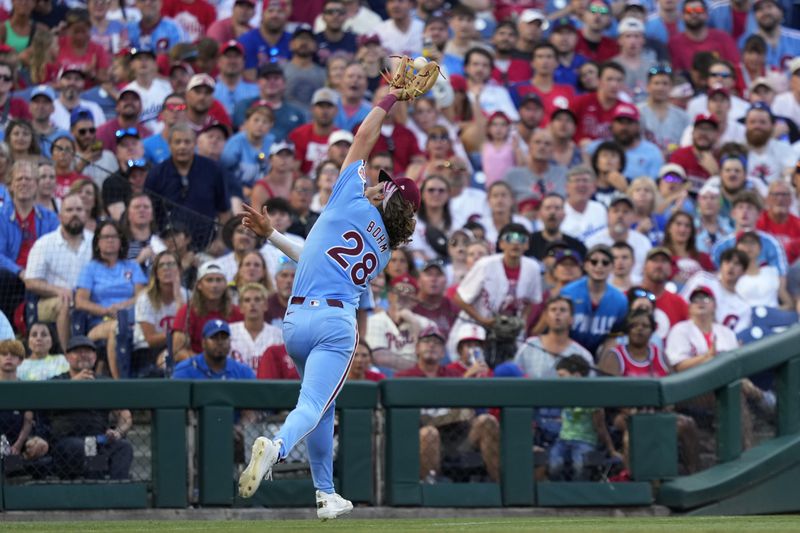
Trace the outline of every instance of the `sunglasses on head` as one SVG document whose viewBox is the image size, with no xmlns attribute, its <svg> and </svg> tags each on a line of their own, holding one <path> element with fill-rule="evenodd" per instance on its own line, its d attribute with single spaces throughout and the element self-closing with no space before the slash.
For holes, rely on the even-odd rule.
<svg viewBox="0 0 800 533">
<path fill-rule="evenodd" d="M 684 7 L 684 13 L 687 14 L 702 14 L 706 11 L 704 7 L 700 5 L 696 6 L 688 6 Z"/>
<path fill-rule="evenodd" d="M 650 68 L 648 72 L 649 76 L 662 75 L 672 75 L 672 70 L 670 66 L 666 65 L 658 65 Z"/>
<path fill-rule="evenodd" d="M 655 304 L 656 299 L 655 295 L 651 292 L 641 288 L 636 288 L 631 290 L 631 293 L 634 298 L 646 298 Z"/>
<path fill-rule="evenodd" d="M 609 9 L 607 6 L 601 5 L 593 4 L 589 6 L 589 11 L 594 14 L 599 14 L 604 15 L 609 14 Z"/>
<path fill-rule="evenodd" d="M 523 244 L 528 242 L 528 236 L 522 233 L 514 232 L 508 232 L 502 236 L 501 240 L 508 243 L 517 244 Z"/>
<path fill-rule="evenodd" d="M 116 130 L 115 135 L 116 139 L 119 140 L 126 136 L 132 136 L 139 137 L 139 133 L 136 127 L 132 127 L 130 128 L 120 129 Z"/>
<path fill-rule="evenodd" d="M 148 162 L 144 159 L 131 159 L 127 161 L 127 166 L 132 169 L 135 168 L 146 168 Z"/>
</svg>

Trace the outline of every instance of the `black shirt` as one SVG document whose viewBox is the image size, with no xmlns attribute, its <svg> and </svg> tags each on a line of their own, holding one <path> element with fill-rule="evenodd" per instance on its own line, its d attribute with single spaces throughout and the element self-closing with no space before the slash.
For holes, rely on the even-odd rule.
<svg viewBox="0 0 800 533">
<path fill-rule="evenodd" d="M 542 230 L 532 233 L 529 248 L 524 255 L 535 258 L 541 261 L 545 258 L 545 248 L 552 242 L 545 239 Z M 582 242 L 569 235 L 562 234 L 561 241 L 565 242 L 571 249 L 578 252 L 584 258 L 586 254 L 586 247 Z"/>
</svg>

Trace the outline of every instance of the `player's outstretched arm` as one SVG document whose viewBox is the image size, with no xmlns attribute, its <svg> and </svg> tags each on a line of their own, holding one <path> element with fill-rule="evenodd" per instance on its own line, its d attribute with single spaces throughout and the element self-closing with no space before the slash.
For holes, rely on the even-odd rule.
<svg viewBox="0 0 800 533">
<path fill-rule="evenodd" d="M 287 256 L 297 262 L 303 250 L 303 245 L 295 242 L 289 239 L 284 235 L 274 229 L 268 216 L 266 207 L 262 207 L 262 213 L 260 213 L 248 204 L 241 204 L 245 212 L 242 221 L 243 226 L 253 231 L 258 235 L 267 239 Z"/>
<path fill-rule="evenodd" d="M 391 89 L 388 95 L 381 100 L 370 112 L 361 124 L 355 136 L 352 144 L 340 170 L 340 172 L 356 161 L 363 160 L 367 160 L 369 155 L 377 141 L 380 135 L 381 126 L 388 112 L 394 104 L 403 94 L 402 89 Z"/>
</svg>

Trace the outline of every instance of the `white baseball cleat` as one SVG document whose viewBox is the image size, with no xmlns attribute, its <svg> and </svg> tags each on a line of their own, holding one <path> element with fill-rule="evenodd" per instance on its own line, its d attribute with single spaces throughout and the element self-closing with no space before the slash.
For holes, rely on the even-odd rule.
<svg viewBox="0 0 800 533">
<path fill-rule="evenodd" d="M 339 495 L 335 493 L 328 494 L 320 491 L 316 491 L 317 515 L 322 520 L 334 519 L 344 514 L 351 512 L 353 508 L 353 504 Z"/>
<path fill-rule="evenodd" d="M 258 437 L 254 442 L 252 448 L 250 462 L 239 478 L 239 495 L 244 498 L 249 498 L 254 495 L 263 479 L 272 479 L 272 466 L 278 462 L 280 449 L 280 444 L 264 437 Z"/>
</svg>

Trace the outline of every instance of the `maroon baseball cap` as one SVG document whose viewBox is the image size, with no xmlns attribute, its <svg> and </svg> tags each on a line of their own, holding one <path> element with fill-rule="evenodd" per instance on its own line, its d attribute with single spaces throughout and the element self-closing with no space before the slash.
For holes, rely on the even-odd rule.
<svg viewBox="0 0 800 533">
<path fill-rule="evenodd" d="M 242 44 L 235 40 L 228 40 L 222 48 L 221 51 L 222 54 L 226 53 L 229 50 L 234 49 L 240 52 L 244 57 L 245 53 L 245 50 Z"/>
<path fill-rule="evenodd" d="M 414 289 L 418 289 L 418 284 L 416 279 L 412 276 L 408 274 L 403 274 L 392 279 L 390 283 L 390 287 L 394 287 L 402 283 L 404 284 L 411 285 Z"/>
<path fill-rule="evenodd" d="M 718 95 L 722 95 L 730 99 L 731 95 L 730 91 L 726 88 L 721 86 L 717 86 L 709 89 L 707 93 L 707 98 L 710 99 L 714 96 Z"/>
<path fill-rule="evenodd" d="M 711 299 L 715 298 L 714 292 L 710 287 L 703 285 L 704 286 L 699 286 L 692 290 L 689 297 L 690 301 L 695 294 L 699 294 L 701 293 L 713 298 Z"/>
<path fill-rule="evenodd" d="M 618 104 L 613 111 L 612 120 L 615 120 L 621 118 L 632 120 L 638 122 L 640 119 L 640 115 L 637 107 L 631 104 L 622 102 Z"/>
<path fill-rule="evenodd" d="M 399 193 L 403 198 L 403 199 L 412 204 L 415 212 L 419 209 L 421 197 L 419 189 L 415 181 L 406 177 L 392 178 L 388 173 L 383 170 L 381 170 L 379 174 L 379 183 L 388 181 L 393 183 L 399 189 Z"/>
<path fill-rule="evenodd" d="M 695 127 L 696 126 L 702 123 L 708 123 L 717 128 L 719 127 L 719 122 L 715 116 L 709 113 L 701 113 L 696 115 L 693 123 Z"/>
</svg>

